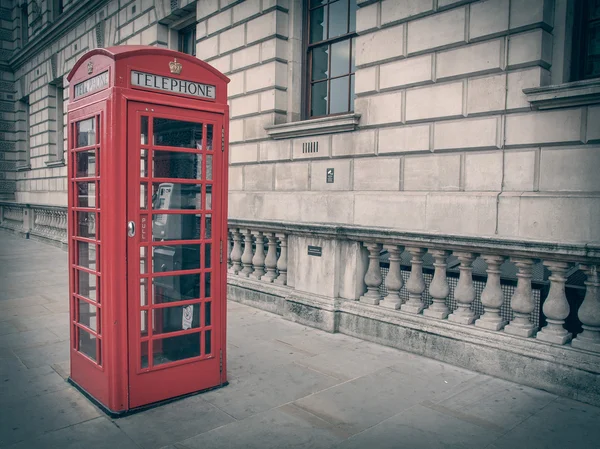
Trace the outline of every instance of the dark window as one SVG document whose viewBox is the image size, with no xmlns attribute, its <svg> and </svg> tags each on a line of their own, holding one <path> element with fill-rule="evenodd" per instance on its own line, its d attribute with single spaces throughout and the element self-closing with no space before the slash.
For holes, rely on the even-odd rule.
<svg viewBox="0 0 600 449">
<path fill-rule="evenodd" d="M 573 72 L 572 77 L 573 81 L 595 78 L 600 77 L 600 0 L 579 0 L 576 4 L 574 28 L 573 51 Z"/>
<path fill-rule="evenodd" d="M 307 100 L 306 114 L 309 118 L 350 112 L 354 110 L 354 74 L 355 70 L 354 55 L 355 51 L 356 9 L 356 0 L 306 0 L 308 28 L 307 39 Z"/>
<path fill-rule="evenodd" d="M 64 9 L 64 1 L 62 0 L 54 0 L 53 3 L 53 14 L 54 20 L 57 20 L 59 16 L 63 13 Z"/>
<path fill-rule="evenodd" d="M 21 21 L 21 31 L 22 47 L 23 47 L 27 44 L 29 32 L 28 31 L 28 8 L 27 3 L 24 3 L 21 7 L 21 13 L 20 11 Z"/>
<path fill-rule="evenodd" d="M 195 56 L 196 54 L 196 23 L 183 29 L 179 31 L 179 38 L 178 51 Z"/>
</svg>

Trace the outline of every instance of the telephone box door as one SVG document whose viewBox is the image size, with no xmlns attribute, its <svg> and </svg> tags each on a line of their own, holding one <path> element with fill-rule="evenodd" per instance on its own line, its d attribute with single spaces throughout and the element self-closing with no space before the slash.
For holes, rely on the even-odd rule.
<svg viewBox="0 0 600 449">
<path fill-rule="evenodd" d="M 211 223 L 221 223 L 221 201 L 224 194 L 222 141 L 223 115 L 134 102 L 128 102 L 128 137 L 127 260 L 129 356 L 129 406 L 133 408 L 218 385 L 222 382 L 221 335 L 220 323 L 225 306 L 225 291 L 220 291 L 222 228 Z"/>
</svg>

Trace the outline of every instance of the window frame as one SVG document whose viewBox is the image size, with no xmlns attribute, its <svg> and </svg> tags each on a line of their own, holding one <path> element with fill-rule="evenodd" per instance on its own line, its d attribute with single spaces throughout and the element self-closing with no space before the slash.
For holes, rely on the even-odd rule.
<svg viewBox="0 0 600 449">
<path fill-rule="evenodd" d="M 303 0 L 302 5 L 302 20 L 305 25 L 303 29 L 302 43 L 303 47 L 303 63 L 304 69 L 302 73 L 302 120 L 309 120 L 351 114 L 354 112 L 353 103 L 354 92 L 352 90 L 352 76 L 355 80 L 356 66 L 353 72 L 350 71 L 352 64 L 352 56 L 357 35 L 356 29 L 348 33 L 323 40 L 314 43 L 310 43 L 311 28 L 310 19 L 310 10 L 319 8 L 310 8 L 310 0 Z M 317 82 L 327 81 L 327 104 L 328 114 L 311 116 L 312 100 L 311 96 L 313 83 L 312 78 L 312 49 L 325 45 L 329 46 L 344 41 L 349 41 L 349 71 L 339 76 L 331 77 L 331 50 L 328 54 L 328 69 L 329 73 L 328 77 Z M 348 77 L 348 110 L 343 112 L 329 113 L 331 106 L 331 81 L 338 78 Z M 354 0 L 348 0 L 348 25 L 350 23 L 352 9 L 350 5 Z M 327 17 L 327 29 L 329 33 L 330 16 L 328 12 Z M 327 6 L 340 0 L 327 0 Z M 356 17 L 354 21 L 356 24 Z"/>
<path fill-rule="evenodd" d="M 20 17 L 21 37 L 20 35 L 21 41 L 21 47 L 25 47 L 29 41 L 29 19 L 28 2 L 25 2 L 20 5 Z"/>
<path fill-rule="evenodd" d="M 18 129 L 17 134 L 17 170 L 27 170 L 31 168 L 31 144 L 30 139 L 31 129 L 30 112 L 31 114 L 29 94 L 17 100 L 17 122 L 24 122 L 23 127 L 25 129 Z"/>
<path fill-rule="evenodd" d="M 195 57 L 196 55 L 197 26 L 195 19 L 194 19 L 193 23 L 182 28 L 177 30 L 177 50 L 183 53 L 185 53 Z M 192 35 L 192 53 L 187 53 L 183 50 L 184 40 L 185 35 L 190 31 Z"/>
<path fill-rule="evenodd" d="M 65 123 L 64 98 L 64 88 L 63 77 L 59 77 L 52 82 L 48 84 L 48 98 L 54 98 L 55 116 L 54 129 L 50 129 L 50 132 L 55 132 L 55 143 L 50 145 L 50 150 L 48 160 L 45 164 L 49 166 L 58 165 L 64 165 L 65 161 L 64 153 L 65 151 L 65 135 L 64 131 Z"/>
<path fill-rule="evenodd" d="M 590 76 L 585 76 L 585 68 L 587 57 L 588 44 L 587 34 L 592 20 L 585 20 L 588 15 L 588 9 L 591 5 L 589 1 L 583 0 L 579 0 L 575 2 L 574 9 L 573 32 L 571 66 L 571 71 L 570 82 L 582 81 L 600 78 L 600 73 L 596 75 Z M 595 19 L 594 22 L 600 22 L 600 19 Z"/>
</svg>

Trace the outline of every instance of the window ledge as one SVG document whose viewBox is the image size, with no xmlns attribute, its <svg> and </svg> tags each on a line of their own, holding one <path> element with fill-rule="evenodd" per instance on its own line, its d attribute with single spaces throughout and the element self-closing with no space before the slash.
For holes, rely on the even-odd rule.
<svg viewBox="0 0 600 449">
<path fill-rule="evenodd" d="M 535 109 L 548 109 L 560 107 L 575 106 L 581 106 L 600 102 L 600 79 L 594 79 L 541 87 L 523 89 L 527 99 Z"/>
<path fill-rule="evenodd" d="M 354 131 L 357 127 L 360 118 L 360 114 L 350 113 L 352 114 L 346 114 L 306 120 L 289 123 L 267 126 L 264 128 L 272 139 L 283 139 L 333 133 Z"/>
<path fill-rule="evenodd" d="M 60 160 L 50 160 L 45 162 L 46 166 L 52 168 L 56 167 L 60 167 L 65 166 L 65 161 L 62 159 L 58 159 Z"/>
<path fill-rule="evenodd" d="M 32 169 L 30 164 L 25 164 L 23 165 L 17 165 L 16 167 L 16 171 L 24 171 Z"/>
</svg>

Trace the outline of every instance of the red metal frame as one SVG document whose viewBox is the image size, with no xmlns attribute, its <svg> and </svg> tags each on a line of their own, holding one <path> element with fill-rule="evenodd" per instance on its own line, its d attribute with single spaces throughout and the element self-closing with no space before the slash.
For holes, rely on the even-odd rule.
<svg viewBox="0 0 600 449">
<path fill-rule="evenodd" d="M 69 244 L 71 347 L 71 381 L 100 404 L 109 413 L 119 414 L 163 400 L 226 384 L 226 264 L 220 258 L 220 248 L 226 246 L 227 224 L 228 131 L 227 78 L 205 63 L 191 56 L 169 50 L 142 46 L 125 46 L 91 51 L 79 60 L 69 75 L 71 101 L 68 114 Z M 161 210 L 160 214 L 202 214 L 200 240 L 152 241 L 152 185 L 156 182 L 176 182 L 202 185 L 202 207 L 206 207 L 206 185 L 212 183 L 212 210 Z M 140 116 L 149 116 L 148 136 L 152 136 L 152 116 L 202 123 L 203 142 L 201 150 L 153 145 L 150 139 L 147 146 L 140 143 Z M 208 154 L 212 154 L 212 180 L 153 178 L 152 157 L 154 149 L 176 153 L 203 153 L 203 165 L 205 169 Z M 197 273 L 203 279 L 208 272 L 211 278 L 211 298 L 206 298 L 202 281 L 200 298 L 153 305 L 150 292 L 153 278 Z M 131 70 L 212 85 L 216 87 L 216 98 L 204 100 L 181 94 L 177 95 L 130 85 Z M 200 269 L 152 273 L 151 248 L 168 245 L 201 244 Z M 152 366 L 152 346 L 161 347 L 163 339 L 195 333 L 202 339 L 200 356 L 156 366 Z M 166 308 L 200 303 L 200 327 L 153 335 L 152 314 L 160 316 Z M 93 117 L 96 124 L 96 144 L 77 148 L 76 123 Z M 74 86 L 108 70 L 108 84 L 75 98 Z M 77 155 L 87 151 L 96 151 L 94 176 L 77 177 Z M 95 236 L 81 236 L 78 218 L 87 218 L 82 213 L 95 214 Z M 85 283 L 79 284 L 77 272 L 96 276 L 95 301 Z M 80 351 L 94 352 L 87 347 L 79 347 L 78 333 L 94 338 L 96 358 Z M 88 261 L 89 252 L 80 257 L 80 242 L 96 245 L 95 266 Z M 140 148 L 146 149 L 148 174 L 142 178 L 140 171 Z M 147 306 L 140 305 L 140 282 L 145 278 L 148 293 Z M 147 185 L 147 209 L 140 209 L 140 182 Z M 212 219 L 212 235 L 205 239 L 205 217 L 209 212 Z M 146 271 L 140 274 L 140 247 L 146 247 Z M 207 150 L 207 125 L 213 125 L 213 150 Z M 205 243 L 211 243 L 211 268 L 205 268 Z M 211 302 L 211 320 L 209 326 L 204 324 L 205 302 Z M 133 221 L 137 226 L 136 236 L 127 238 L 127 221 Z M 169 64 L 176 58 L 183 68 L 180 74 L 171 73 Z M 203 335 L 211 330 L 211 352 L 206 354 Z M 141 331 L 141 310 L 146 310 L 148 324 L 144 336 Z M 79 313 L 80 304 L 96 312 L 84 315 Z M 147 367 L 140 366 L 144 345 L 148 363 Z M 86 204 L 86 196 L 94 186 L 94 201 Z M 81 203 L 78 196 L 81 191 L 84 195 Z"/>
</svg>

